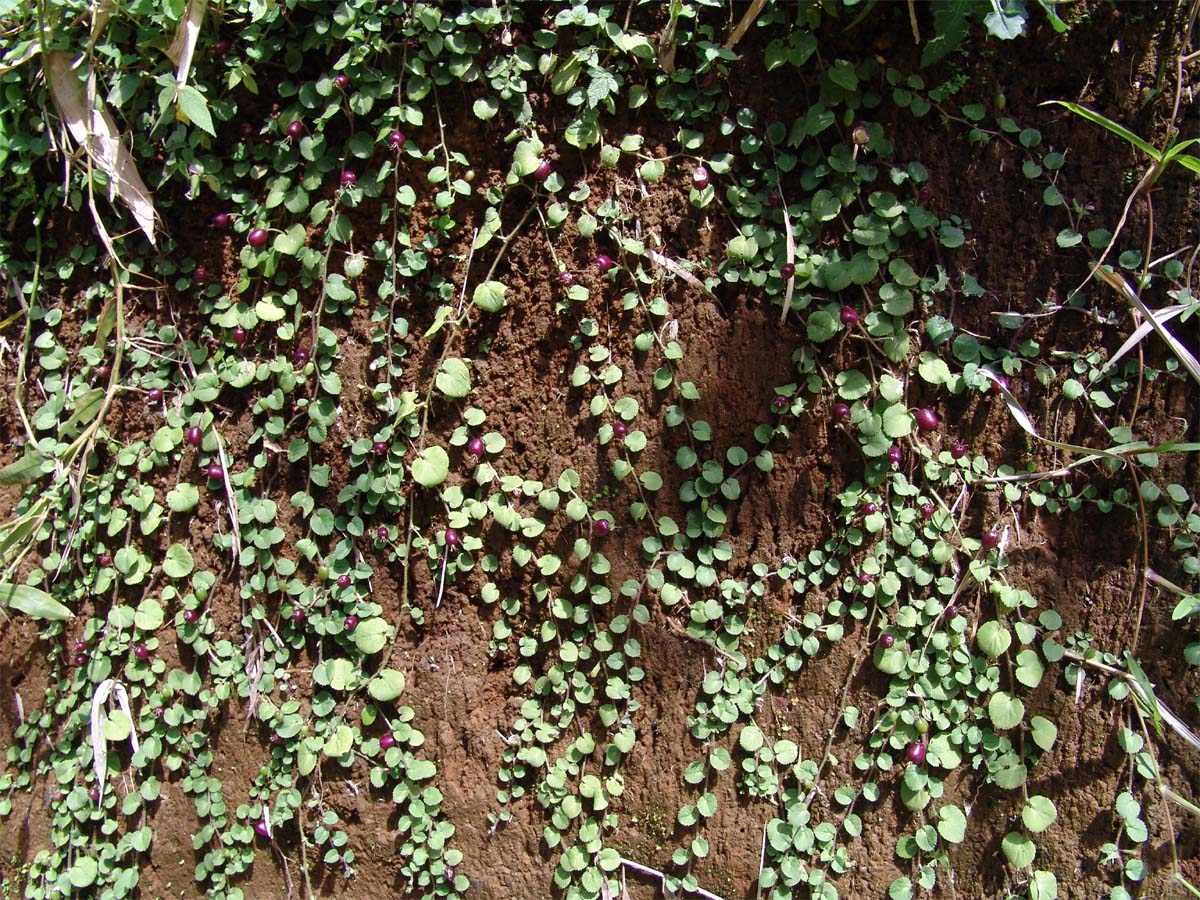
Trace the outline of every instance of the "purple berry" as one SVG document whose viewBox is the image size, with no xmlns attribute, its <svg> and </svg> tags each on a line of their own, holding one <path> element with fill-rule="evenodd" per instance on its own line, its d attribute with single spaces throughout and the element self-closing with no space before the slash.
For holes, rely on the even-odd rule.
<svg viewBox="0 0 1200 900">
<path fill-rule="evenodd" d="M 880 645 L 885 649 L 892 648 L 895 642 L 895 638 L 893 634 L 885 632 L 880 637 Z"/>
<path fill-rule="evenodd" d="M 903 452 L 899 446 L 891 446 L 887 452 L 887 457 L 890 463 L 897 465 L 901 463 L 903 459 Z"/>
<path fill-rule="evenodd" d="M 994 393 L 998 393 L 1000 388 L 1006 390 L 1010 390 L 1010 383 L 1007 377 L 1002 374 L 993 373 L 994 380 L 989 383 L 989 390 Z"/>
<path fill-rule="evenodd" d="M 247 338 L 247 333 L 243 327 L 239 326 L 235 326 L 232 333 L 233 342 L 239 347 L 243 346 L 246 342 Z"/>
<path fill-rule="evenodd" d="M 254 828 L 255 832 L 260 836 L 268 839 L 270 836 L 269 830 L 265 822 L 261 821 L 255 822 Z"/>
<path fill-rule="evenodd" d="M 575 279 L 572 273 L 568 271 L 562 271 L 559 275 L 559 279 L 561 284 L 566 287 L 570 287 L 575 283 Z"/>
<path fill-rule="evenodd" d="M 595 257 L 593 264 L 602 273 L 609 271 L 613 267 L 614 263 L 612 259 L 605 254 L 600 254 Z"/>
<path fill-rule="evenodd" d="M 348 574 L 343 574 L 338 576 L 336 580 L 339 587 L 344 589 L 350 587 L 352 580 Z"/>
<path fill-rule="evenodd" d="M 354 630 L 359 622 L 359 617 L 353 614 L 345 616 L 343 624 L 346 631 L 350 631 Z"/>
<path fill-rule="evenodd" d="M 376 533 L 378 540 L 386 540 L 389 535 L 387 527 L 382 525 L 377 528 Z"/>
<path fill-rule="evenodd" d="M 933 190 L 928 184 L 924 184 L 918 189 L 916 194 L 918 202 L 923 206 L 929 203 L 933 195 Z"/>
<path fill-rule="evenodd" d="M 445 544 L 449 547 L 453 547 L 459 545 L 459 536 L 456 530 L 452 528 L 447 528 L 444 535 Z"/>
<path fill-rule="evenodd" d="M 351 187 L 355 185 L 357 181 L 357 174 L 351 170 L 345 170 L 341 173 L 340 182 L 343 187 Z"/>
<path fill-rule="evenodd" d="M 606 519 L 597 519 L 594 521 L 593 528 L 595 534 L 601 537 L 608 535 L 611 530 L 611 522 Z"/>
<path fill-rule="evenodd" d="M 906 755 L 908 760 L 912 763 L 919 765 L 926 759 L 926 746 L 924 742 L 920 741 L 914 741 L 909 744 L 906 749 Z"/>
<path fill-rule="evenodd" d="M 88 795 L 90 799 L 93 803 L 98 803 L 101 797 L 101 793 L 98 787 L 93 787 L 88 790 Z"/>
<path fill-rule="evenodd" d="M 924 407 L 916 410 L 915 415 L 916 424 L 922 432 L 930 432 L 936 430 L 940 423 L 939 416 L 930 408 Z"/>
<path fill-rule="evenodd" d="M 197 266 L 194 271 L 193 278 L 196 282 L 202 284 L 207 282 L 209 276 L 206 268 L 202 266 Z"/>
<path fill-rule="evenodd" d="M 303 135 L 305 128 L 303 123 L 298 120 L 292 120 L 286 127 L 286 134 L 291 138 L 298 138 Z"/>
<path fill-rule="evenodd" d="M 703 166 L 697 166 L 692 173 L 692 183 L 694 188 L 698 190 L 702 190 L 708 186 L 710 182 L 710 176 L 708 170 Z"/>
<path fill-rule="evenodd" d="M 848 327 L 856 325 L 860 320 L 859 313 L 853 307 L 847 306 L 843 306 L 840 311 L 839 317 L 842 324 Z"/>
<path fill-rule="evenodd" d="M 76 653 L 81 653 L 87 650 L 87 642 L 81 639 L 76 641 L 73 646 Z"/>
<path fill-rule="evenodd" d="M 535 177 L 542 179 L 547 178 L 553 171 L 550 161 L 542 159 L 534 172 Z"/>
<path fill-rule="evenodd" d="M 787 279 L 793 278 L 795 271 L 795 266 L 791 263 L 785 263 L 780 268 L 780 274 L 782 278 Z"/>
<path fill-rule="evenodd" d="M 138 643 L 134 649 L 134 654 L 137 659 L 143 661 L 148 660 L 150 656 L 150 652 L 147 645 Z"/>
<path fill-rule="evenodd" d="M 293 354 L 293 359 L 295 366 L 302 367 L 307 364 L 310 359 L 310 353 L 308 349 L 304 347 L 298 347 Z"/>
<path fill-rule="evenodd" d="M 935 511 L 934 505 L 930 502 L 925 502 L 920 505 L 920 511 L 923 517 L 927 519 L 932 517 Z"/>
<path fill-rule="evenodd" d="M 627 436 L 629 432 L 628 426 L 625 422 L 618 420 L 612 426 L 614 435 L 618 438 L 623 438 Z"/>
<path fill-rule="evenodd" d="M 266 244 L 268 237 L 267 231 L 261 228 L 256 228 L 250 231 L 247 239 L 249 244 L 254 247 L 260 248 Z"/>
<path fill-rule="evenodd" d="M 832 418 L 837 423 L 843 423 L 849 421 L 851 414 L 850 407 L 844 403 L 836 403 L 832 408 Z"/>
<path fill-rule="evenodd" d="M 402 149 L 406 141 L 406 136 L 401 130 L 392 130 L 388 137 L 388 143 L 394 150 L 398 150 Z"/>
<path fill-rule="evenodd" d="M 879 511 L 879 505 L 874 501 L 868 501 L 863 506 L 863 515 L 872 515 Z"/>
<path fill-rule="evenodd" d="M 981 536 L 981 544 L 984 550 L 990 550 L 998 546 L 1000 539 L 1000 535 L 996 529 L 990 529 Z"/>
<path fill-rule="evenodd" d="M 956 604 L 950 604 L 945 609 L 944 613 L 946 618 L 953 619 L 959 616 L 961 611 Z"/>
<path fill-rule="evenodd" d="M 193 446 L 199 446 L 203 440 L 203 430 L 197 425 L 193 425 L 188 428 L 185 433 L 185 438 L 187 442 Z"/>
<path fill-rule="evenodd" d="M 184 621 L 190 624 L 197 622 L 199 620 L 200 616 L 198 611 L 194 609 L 188 609 L 183 612 L 183 617 Z"/>
<path fill-rule="evenodd" d="M 396 745 L 396 739 L 390 732 L 380 737 L 379 742 L 381 749 L 386 750 Z"/>
<path fill-rule="evenodd" d="M 80 667 L 85 666 L 88 661 L 87 655 L 83 653 L 76 653 L 73 659 L 74 666 Z"/>
<path fill-rule="evenodd" d="M 476 457 L 482 456 L 485 451 L 485 446 L 483 440 L 478 437 L 474 437 L 468 442 L 467 449 L 469 454 Z"/>
<path fill-rule="evenodd" d="M 224 471 L 222 467 L 219 463 L 213 463 L 208 466 L 206 470 L 207 477 L 212 480 L 222 480 L 224 475 Z"/>
<path fill-rule="evenodd" d="M 231 42 L 225 39 L 217 39 L 212 46 L 212 51 L 215 58 L 222 59 L 227 55 L 231 48 Z"/>
<path fill-rule="evenodd" d="M 102 567 L 112 566 L 112 556 L 106 552 L 100 554 L 97 559 L 97 561 Z"/>
<path fill-rule="evenodd" d="M 231 221 L 231 215 L 227 212 L 218 212 L 212 216 L 212 223 L 215 227 L 222 228 L 227 227 Z"/>
<path fill-rule="evenodd" d="M 375 441 L 372 446 L 372 450 L 375 456 L 379 457 L 383 457 L 387 456 L 390 450 L 390 446 L 384 441 Z"/>
<path fill-rule="evenodd" d="M 956 442 L 952 447 L 950 452 L 953 459 L 960 459 L 967 454 L 968 448 L 966 444 L 962 442 Z"/>
<path fill-rule="evenodd" d="M 777 412 L 787 409 L 789 405 L 789 398 L 783 395 L 779 394 L 773 397 L 772 406 Z"/>
<path fill-rule="evenodd" d="M 300 607 L 296 607 L 292 609 L 291 618 L 294 622 L 302 622 L 305 618 L 306 614 L 304 609 Z"/>
<path fill-rule="evenodd" d="M 164 393 L 163 389 L 155 387 L 148 390 L 147 395 L 147 399 L 152 402 L 157 402 L 163 399 Z"/>
<path fill-rule="evenodd" d="M 338 73 L 333 79 L 336 86 L 341 90 L 345 90 L 350 84 L 350 80 L 348 76 L 343 73 Z"/>
<path fill-rule="evenodd" d="M 865 586 L 872 582 L 872 577 L 869 573 L 865 572 L 861 572 L 858 576 L 857 580 L 860 585 Z"/>
</svg>

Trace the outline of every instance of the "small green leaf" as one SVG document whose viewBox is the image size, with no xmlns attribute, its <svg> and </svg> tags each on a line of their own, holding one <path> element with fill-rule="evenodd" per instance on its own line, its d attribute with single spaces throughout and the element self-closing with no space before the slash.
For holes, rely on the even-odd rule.
<svg viewBox="0 0 1200 900">
<path fill-rule="evenodd" d="M 194 568 L 194 561 L 187 547 L 180 543 L 175 543 L 170 546 L 166 552 L 162 565 L 164 573 L 169 577 L 175 579 L 182 579 L 191 574 Z"/>
<path fill-rule="evenodd" d="M 1023 868 L 1029 866 L 1033 861 L 1036 855 L 1036 846 L 1028 837 L 1018 832 L 1010 832 L 1002 840 L 1001 846 L 1005 856 L 1012 865 L 1017 868 Z"/>
<path fill-rule="evenodd" d="M 424 487 L 436 487 L 445 481 L 449 470 L 449 458 L 447 453 L 441 446 L 433 446 L 425 449 L 411 465 L 411 472 L 414 479 Z"/>
<path fill-rule="evenodd" d="M 506 306 L 506 295 L 507 287 L 499 281 L 486 281 L 476 286 L 473 295 L 473 304 L 488 312 L 495 312 Z"/>
<path fill-rule="evenodd" d="M 353 635 L 355 645 L 359 651 L 365 655 L 377 654 L 386 645 L 391 635 L 391 628 L 383 618 L 376 617 L 361 620 L 354 629 Z"/>
<path fill-rule="evenodd" d="M 1037 834 L 1046 830 L 1057 819 L 1057 813 L 1054 803 L 1048 798 L 1041 795 L 1031 795 L 1021 813 L 1022 823 L 1031 832 Z"/>
<path fill-rule="evenodd" d="M 747 753 L 755 753 L 764 745 L 764 737 L 760 729 L 755 724 L 747 724 L 742 730 L 739 735 L 739 744 Z"/>
<path fill-rule="evenodd" d="M 184 482 L 177 485 L 168 492 L 166 497 L 168 505 L 173 512 L 182 513 L 190 511 L 198 505 L 199 497 L 199 491 L 196 485 Z"/>
<path fill-rule="evenodd" d="M 153 632 L 161 626 L 164 620 L 164 612 L 158 601 L 151 597 L 146 597 L 138 605 L 133 622 L 137 628 L 146 632 Z"/>
<path fill-rule="evenodd" d="M 457 357 L 451 357 L 444 361 L 435 381 L 437 388 L 444 396 L 455 399 L 464 397 L 471 391 L 471 383 L 470 372 L 465 362 Z"/>
<path fill-rule="evenodd" d="M 1003 691 L 997 691 L 990 699 L 988 705 L 988 713 L 994 727 L 1000 730 L 1005 730 L 1015 727 L 1024 717 L 1024 706 L 1022 701 Z"/>
<path fill-rule="evenodd" d="M 967 822 L 966 817 L 962 810 L 956 805 L 949 804 L 939 808 L 937 830 L 942 838 L 952 843 L 960 843 L 964 840 Z"/>
<path fill-rule="evenodd" d="M 988 657 L 995 659 L 1005 653 L 1011 644 L 1012 638 L 1011 633 L 997 621 L 989 620 L 980 627 L 976 637 L 977 645 Z"/>
<path fill-rule="evenodd" d="M 215 138 L 216 134 L 206 98 L 192 85 L 184 84 L 178 88 L 176 99 L 179 111 L 191 122 Z"/>
</svg>

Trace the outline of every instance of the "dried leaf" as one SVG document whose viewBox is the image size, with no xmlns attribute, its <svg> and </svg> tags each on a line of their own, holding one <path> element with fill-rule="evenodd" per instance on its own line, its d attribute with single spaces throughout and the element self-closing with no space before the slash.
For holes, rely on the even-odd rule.
<svg viewBox="0 0 1200 900">
<path fill-rule="evenodd" d="M 744 36 L 767 5 L 767 0 L 753 0 L 727 40 L 724 45 L 725 49 L 732 49 Z"/>
<path fill-rule="evenodd" d="M 1154 324 L 1144 320 L 1107 362 L 1101 371 L 1101 375 L 1114 365 L 1130 350 L 1134 347 L 1147 335 L 1154 329 Z M 1182 304 L 1178 304 L 1153 311 L 1153 315 L 1161 324 L 1166 322 L 1178 315 L 1189 307 Z"/>
<path fill-rule="evenodd" d="M 673 274 L 679 277 L 698 290 L 710 296 L 714 296 L 703 283 L 694 275 L 675 261 L 664 255 L 652 249 L 646 249 L 643 254 L 656 264 L 667 269 Z"/>
<path fill-rule="evenodd" d="M 93 751 L 93 767 L 99 793 L 97 800 L 98 808 L 102 802 L 107 772 L 107 742 L 103 732 L 107 702 L 110 696 L 115 698 L 120 709 L 128 718 L 130 723 L 130 740 L 135 754 L 139 749 L 139 743 L 136 733 L 135 719 L 132 714 L 127 691 L 123 685 L 111 678 L 103 681 L 96 688 L 93 694 L 90 712 L 90 729 Z"/>
<path fill-rule="evenodd" d="M 48 57 L 46 73 L 55 105 L 75 141 L 86 150 L 96 166 L 108 176 L 112 191 L 122 199 L 151 243 L 155 245 L 155 213 L 152 195 L 141 178 L 125 142 L 120 138 L 114 120 L 101 101 L 97 100 L 97 108 L 89 110 L 83 84 L 75 73 L 70 55 L 64 51 L 53 51 Z"/>
<path fill-rule="evenodd" d="M 93 20 L 89 40 L 89 48 L 93 46 L 105 29 L 113 14 L 116 9 L 116 3 L 112 0 L 98 0 L 93 9 Z"/>
<path fill-rule="evenodd" d="M 1200 384 L 1200 362 L 1178 338 L 1162 324 L 1160 318 L 1154 315 L 1124 278 L 1112 272 L 1098 270 L 1097 276 L 1121 295 L 1148 320 L 1148 323 L 1170 347 L 1172 351 L 1194 379 Z"/>
<path fill-rule="evenodd" d="M 176 66 L 176 84 L 179 89 L 187 83 L 196 45 L 207 10 L 208 0 L 190 0 L 185 14 L 178 24 L 175 34 L 166 54 Z"/>
<path fill-rule="evenodd" d="M 785 200 L 781 205 L 784 220 L 786 240 L 786 262 L 794 266 L 795 258 L 795 247 L 794 234 L 786 202 Z M 786 321 L 791 305 L 794 290 L 795 274 L 786 280 L 785 293 L 780 323 L 781 327 Z M 780 200 L 783 201 L 782 194 Z"/>
</svg>

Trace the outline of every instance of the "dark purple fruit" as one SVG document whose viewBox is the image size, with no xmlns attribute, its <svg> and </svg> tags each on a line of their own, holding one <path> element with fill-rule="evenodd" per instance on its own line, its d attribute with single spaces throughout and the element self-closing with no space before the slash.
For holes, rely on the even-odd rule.
<svg viewBox="0 0 1200 900">
<path fill-rule="evenodd" d="M 399 130 L 392 130 L 388 137 L 388 142 L 390 147 L 395 150 L 399 150 L 404 147 L 406 140 L 405 134 Z"/>
<path fill-rule="evenodd" d="M 850 407 L 844 403 L 835 403 L 831 411 L 832 417 L 835 423 L 843 423 L 849 421 L 851 414 Z"/>
<path fill-rule="evenodd" d="M 962 442 L 956 442 L 951 448 L 950 452 L 953 459 L 960 459 L 967 454 L 968 448 L 966 444 Z"/>
<path fill-rule="evenodd" d="M 618 420 L 612 425 L 614 434 L 618 438 L 623 438 L 627 436 L 629 429 L 626 423 Z"/>
<path fill-rule="evenodd" d="M 347 574 L 342 574 L 337 577 L 337 583 L 339 587 L 344 588 L 350 587 L 352 581 L 350 576 Z"/>
<path fill-rule="evenodd" d="M 692 177 L 692 183 L 694 188 L 698 190 L 702 190 L 708 186 L 710 182 L 710 176 L 708 170 L 703 166 L 698 166 L 693 170 Z"/>
<path fill-rule="evenodd" d="M 247 239 L 249 244 L 254 247 L 260 248 L 266 244 L 268 238 L 268 234 L 266 230 L 261 228 L 256 228 L 250 231 Z"/>
<path fill-rule="evenodd" d="M 334 78 L 335 85 L 341 90 L 345 90 L 350 84 L 350 80 L 348 76 L 343 73 L 338 73 Z"/>
<path fill-rule="evenodd" d="M 345 616 L 343 624 L 346 631 L 354 630 L 359 622 L 359 617 L 353 614 Z"/>
<path fill-rule="evenodd" d="M 150 656 L 150 652 L 147 645 L 138 643 L 134 649 L 134 654 L 137 659 L 143 661 L 148 660 Z"/>
<path fill-rule="evenodd" d="M 200 616 L 198 611 L 194 609 L 188 609 L 183 612 L 183 617 L 184 621 L 190 624 L 197 622 L 199 620 Z"/>
<path fill-rule="evenodd" d="M 188 428 L 185 433 L 185 438 L 187 442 L 193 446 L 199 446 L 203 440 L 203 430 L 197 425 L 193 425 Z"/>
<path fill-rule="evenodd" d="M 887 457 L 890 463 L 898 465 L 903 461 L 903 450 L 898 446 L 891 446 L 887 452 Z"/>
<path fill-rule="evenodd" d="M 298 138 L 302 136 L 305 130 L 304 124 L 301 121 L 295 120 L 288 123 L 286 127 L 286 134 L 291 138 Z"/>
<path fill-rule="evenodd" d="M 909 744 L 906 749 L 906 757 L 912 763 L 919 765 L 926 759 L 926 744 L 922 741 L 914 741 Z"/>
<path fill-rule="evenodd" d="M 444 538 L 446 545 L 451 547 L 459 545 L 459 536 L 456 530 L 452 528 L 449 528 L 445 530 Z"/>
<path fill-rule="evenodd" d="M 351 170 L 345 170 L 341 173 L 340 182 L 343 187 L 351 187 L 355 185 L 357 181 L 357 174 Z"/>
<path fill-rule="evenodd" d="M 474 437 L 468 442 L 467 449 L 469 454 L 476 457 L 482 456 L 485 451 L 485 446 L 483 440 L 478 437 Z"/>
<path fill-rule="evenodd" d="M 163 399 L 164 393 L 163 389 L 155 387 L 148 390 L 147 395 L 147 399 L 151 402 L 157 402 Z"/>
<path fill-rule="evenodd" d="M 611 531 L 611 522 L 606 519 L 595 519 L 593 526 L 593 530 L 595 534 L 601 537 L 608 535 Z"/>
<path fill-rule="evenodd" d="M 780 268 L 780 275 L 785 279 L 789 279 L 793 278 L 795 271 L 795 266 L 791 263 L 785 263 Z"/>
<path fill-rule="evenodd" d="M 613 267 L 614 263 L 612 259 L 605 254 L 600 254 L 595 257 L 593 264 L 599 271 L 603 273 L 608 271 Z"/>
<path fill-rule="evenodd" d="M 848 327 L 852 327 L 860 321 L 860 317 L 858 311 L 852 307 L 848 306 L 842 306 L 839 316 L 841 322 Z"/>
<path fill-rule="evenodd" d="M 880 645 L 885 649 L 892 648 L 895 642 L 895 638 L 893 634 L 885 632 L 880 637 Z"/>
<path fill-rule="evenodd" d="M 930 432 L 936 430 L 940 423 L 939 416 L 930 408 L 924 407 L 916 410 L 915 415 L 916 424 L 922 432 Z"/>
<path fill-rule="evenodd" d="M 227 227 L 231 221 L 231 215 L 227 212 L 218 212 L 213 215 L 212 219 L 212 223 L 215 227 L 222 228 Z"/>
<path fill-rule="evenodd" d="M 535 177 L 542 179 L 547 178 L 553 171 L 550 161 L 542 159 L 534 172 Z"/>
<path fill-rule="evenodd" d="M 224 476 L 224 471 L 222 467 L 219 463 L 213 463 L 208 466 L 206 470 L 207 477 L 212 480 L 222 480 Z"/>
<path fill-rule="evenodd" d="M 991 528 L 981 536 L 981 544 L 984 550 L 990 550 L 996 547 L 1000 541 L 1000 536 L 997 530 Z"/>
<path fill-rule="evenodd" d="M 386 750 L 396 745 L 396 739 L 392 734 L 388 733 L 380 737 L 379 742 L 381 749 Z"/>
</svg>

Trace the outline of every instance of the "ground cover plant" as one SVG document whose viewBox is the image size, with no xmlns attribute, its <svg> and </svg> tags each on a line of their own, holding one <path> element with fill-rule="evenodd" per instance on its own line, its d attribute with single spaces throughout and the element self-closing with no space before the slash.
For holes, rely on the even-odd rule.
<svg viewBox="0 0 1200 900">
<path fill-rule="evenodd" d="M 6 399 L 0 411 L 1 885 L 4 897 L 655 897 L 1120 898 L 1200 895 L 1197 809 L 1198 575 L 1197 155 L 1197 3 L 723 3 L 711 1 L 466 4 L 241 0 L 119 4 L 0 0 L 0 371 Z"/>
</svg>

